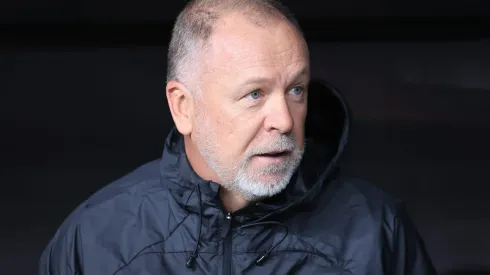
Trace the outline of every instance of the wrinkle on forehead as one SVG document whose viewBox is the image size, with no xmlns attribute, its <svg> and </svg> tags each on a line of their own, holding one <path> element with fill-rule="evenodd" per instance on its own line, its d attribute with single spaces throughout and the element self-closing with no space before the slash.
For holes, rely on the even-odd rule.
<svg viewBox="0 0 490 275">
<path fill-rule="evenodd" d="M 217 70 L 226 72 L 239 71 L 257 67 L 289 67 L 293 65 L 307 62 L 307 56 L 302 49 L 294 45 L 288 45 L 288 47 L 281 48 L 277 47 L 269 47 L 265 44 L 259 52 L 263 52 L 259 54 L 257 48 L 253 49 L 248 49 L 245 41 L 239 47 L 235 47 L 228 45 L 219 45 L 209 51 L 207 57 L 209 61 L 207 71 L 213 72 Z"/>
<path fill-rule="evenodd" d="M 208 78 L 218 82 L 225 81 L 226 78 L 242 78 L 249 73 L 264 74 L 268 77 L 275 77 L 281 74 L 285 77 L 294 73 L 298 70 L 309 66 L 308 51 L 305 41 L 293 27 L 284 21 L 274 26 L 258 27 L 248 23 L 246 27 L 242 23 L 240 18 L 232 18 L 236 21 L 229 22 L 218 27 L 211 38 L 202 62 L 203 70 L 201 76 L 202 81 Z M 256 72 L 252 72 L 255 68 Z"/>
</svg>

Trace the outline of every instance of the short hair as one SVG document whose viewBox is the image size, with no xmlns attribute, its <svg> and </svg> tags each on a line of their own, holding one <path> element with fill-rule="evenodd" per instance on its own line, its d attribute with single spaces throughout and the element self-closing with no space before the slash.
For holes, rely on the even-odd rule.
<svg viewBox="0 0 490 275">
<path fill-rule="evenodd" d="M 184 83 L 187 85 L 189 74 L 195 73 L 199 62 L 197 58 L 205 49 L 218 21 L 225 15 L 238 11 L 254 24 L 261 26 L 268 23 L 284 19 L 288 22 L 303 36 L 301 29 L 296 19 L 290 11 L 278 1 L 274 0 L 191 0 L 185 7 L 178 16 L 174 25 L 169 46 L 168 53 L 167 82 L 174 80 Z"/>
</svg>

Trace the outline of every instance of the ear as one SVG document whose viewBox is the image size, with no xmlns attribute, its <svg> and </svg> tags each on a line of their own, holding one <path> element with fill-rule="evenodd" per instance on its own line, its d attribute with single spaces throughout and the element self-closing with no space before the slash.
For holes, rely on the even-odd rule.
<svg viewBox="0 0 490 275">
<path fill-rule="evenodd" d="M 193 105 L 193 98 L 191 94 L 183 84 L 179 82 L 175 81 L 169 81 L 166 86 L 166 94 L 169 107 L 174 122 L 178 131 L 183 135 L 189 135 L 192 131 L 192 127 L 193 123 L 192 119 L 194 114 Z"/>
</svg>

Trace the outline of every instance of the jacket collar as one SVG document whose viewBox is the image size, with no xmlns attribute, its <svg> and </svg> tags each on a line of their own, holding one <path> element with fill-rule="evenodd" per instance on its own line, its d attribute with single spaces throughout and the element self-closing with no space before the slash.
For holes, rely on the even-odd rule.
<svg viewBox="0 0 490 275">
<path fill-rule="evenodd" d="M 202 179 L 192 168 L 186 156 L 183 137 L 174 126 L 166 139 L 163 153 L 160 164 L 160 175 L 163 183 L 177 203 L 183 208 L 187 210 L 193 209 L 199 207 L 198 202 L 196 189 L 199 185 L 201 195 L 201 199 L 206 205 L 210 205 L 214 207 L 220 207 L 220 203 L 219 193 L 220 185 L 214 182 Z"/>
<path fill-rule="evenodd" d="M 160 165 L 160 173 L 162 180 L 171 195 L 180 207 L 185 210 L 194 212 L 201 211 L 201 207 L 211 207 L 218 208 L 224 211 L 219 195 L 220 185 L 214 182 L 205 180 L 195 173 L 190 164 L 187 158 L 184 147 L 183 137 L 174 127 L 171 131 L 166 140 L 163 154 Z M 314 157 L 311 152 L 313 147 L 310 143 L 307 147 L 302 163 L 292 178 L 286 189 L 281 193 L 273 197 L 249 206 L 235 213 L 237 220 L 244 223 L 250 221 L 267 220 L 273 217 L 277 220 L 277 215 L 306 200 L 308 196 L 314 195 L 318 192 L 318 188 L 313 184 L 308 184 L 310 177 L 303 174 L 309 172 L 308 167 L 313 163 L 310 159 Z M 315 147 L 315 151 L 318 152 L 318 147 Z M 201 199 L 198 198 L 199 193 L 201 194 Z M 198 185 L 200 192 L 197 192 Z"/>
</svg>

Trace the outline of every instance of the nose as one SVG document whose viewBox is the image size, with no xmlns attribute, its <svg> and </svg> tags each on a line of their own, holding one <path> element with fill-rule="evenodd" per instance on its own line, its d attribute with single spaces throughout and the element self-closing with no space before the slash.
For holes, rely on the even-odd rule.
<svg viewBox="0 0 490 275">
<path fill-rule="evenodd" d="M 294 121 L 285 98 L 281 98 L 271 102 L 271 107 L 264 121 L 264 126 L 267 131 L 278 131 L 283 134 L 291 132 L 294 124 Z"/>
</svg>

